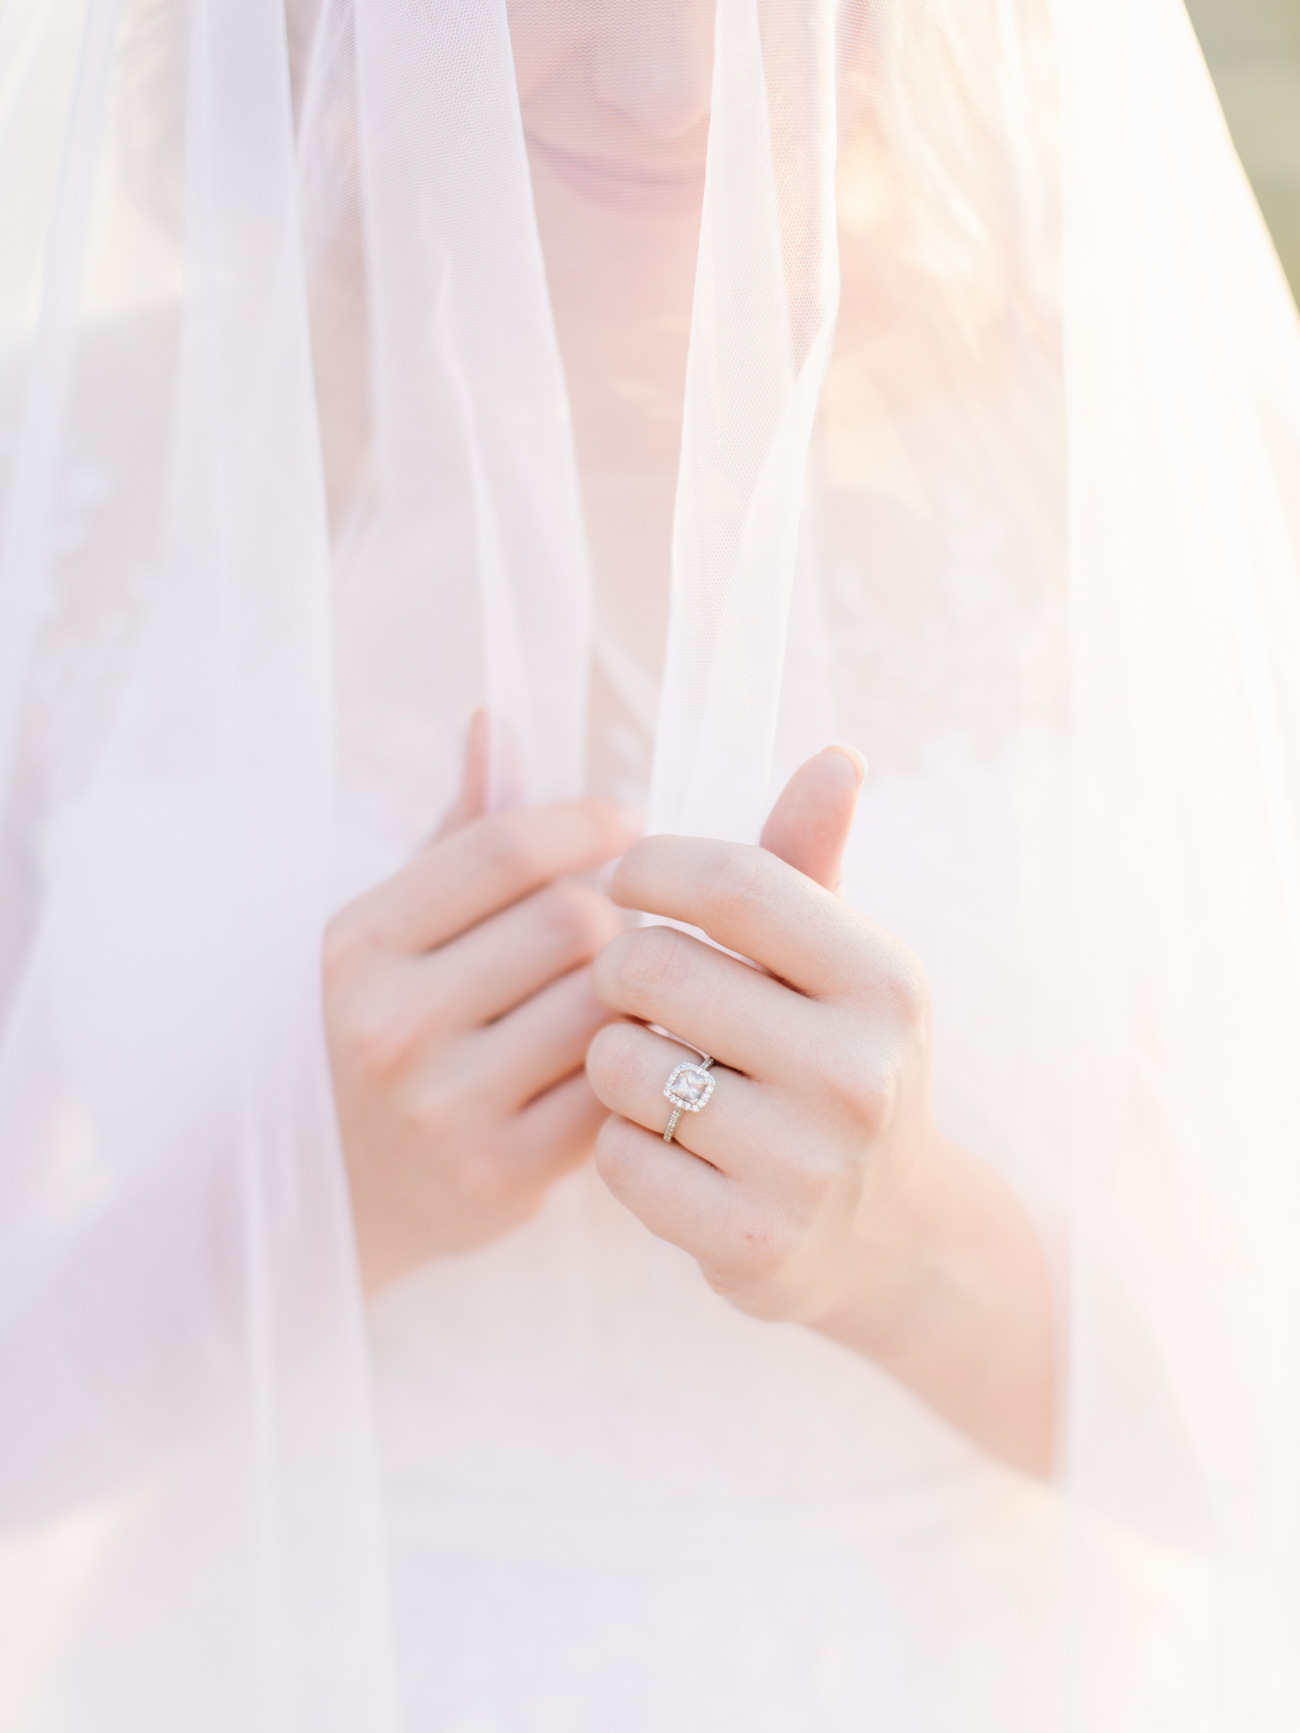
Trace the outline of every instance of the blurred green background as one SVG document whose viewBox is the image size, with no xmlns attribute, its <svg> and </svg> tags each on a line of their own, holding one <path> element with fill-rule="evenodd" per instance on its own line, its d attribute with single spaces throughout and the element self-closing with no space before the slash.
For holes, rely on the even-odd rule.
<svg viewBox="0 0 1300 1733">
<path fill-rule="evenodd" d="M 1198 33 L 1239 152 L 1295 292 L 1300 298 L 1300 0 L 1188 0 L 1188 9 Z"/>
</svg>

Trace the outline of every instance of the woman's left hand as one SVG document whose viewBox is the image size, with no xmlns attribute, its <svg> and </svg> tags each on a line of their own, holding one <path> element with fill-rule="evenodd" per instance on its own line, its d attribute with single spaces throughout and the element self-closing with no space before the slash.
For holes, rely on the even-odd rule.
<svg viewBox="0 0 1300 1733">
<path fill-rule="evenodd" d="M 931 1027 L 926 973 L 908 946 L 842 902 L 832 889 L 856 799 L 857 769 L 842 755 L 827 751 L 801 768 L 784 793 L 758 847 L 672 836 L 644 838 L 624 854 L 609 889 L 615 903 L 692 925 L 760 969 L 669 926 L 649 926 L 614 937 L 593 964 L 593 986 L 606 1005 L 625 1019 L 598 1032 L 588 1052 L 588 1076 L 612 1116 L 599 1134 L 595 1161 L 608 1187 L 652 1232 L 690 1252 L 713 1288 L 750 1315 L 805 1323 L 868 1353 L 995 1453 L 1041 1472 L 1050 1458 L 1053 1399 L 1053 1328 L 1045 1260 L 1029 1216 L 998 1175 L 936 1135 L 931 1110 Z M 714 1059 L 715 1091 L 699 1112 L 683 1112 L 672 1144 L 662 1137 L 672 1109 L 663 1089 L 673 1066 L 695 1056 L 649 1026 L 658 1025 Z"/>
<path fill-rule="evenodd" d="M 613 1115 L 600 1133 L 596 1162 L 610 1189 L 656 1233 L 694 1254 L 712 1286 L 744 1310 L 766 1317 L 818 1323 L 857 1300 L 865 1265 L 880 1258 L 880 1219 L 908 1189 L 931 1148 L 929 1007 L 925 973 L 911 950 L 768 848 L 661 835 L 638 842 L 623 856 L 609 891 L 616 903 L 693 925 L 759 969 L 670 926 L 651 925 L 614 938 L 592 966 L 596 994 L 627 1020 L 600 1031 L 588 1052 L 588 1076 Z M 662 1091 L 672 1067 L 695 1056 L 646 1026 L 658 1024 L 714 1058 L 715 1092 L 702 1111 L 682 1113 L 672 1145 L 662 1135 L 672 1108 Z M 858 772 L 846 756 L 826 753 L 807 768 L 851 820 Z M 840 847 L 830 846 L 817 865 L 837 878 Z"/>
</svg>

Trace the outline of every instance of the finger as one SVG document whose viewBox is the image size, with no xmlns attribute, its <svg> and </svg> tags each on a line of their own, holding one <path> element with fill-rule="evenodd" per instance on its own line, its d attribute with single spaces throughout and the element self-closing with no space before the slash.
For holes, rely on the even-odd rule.
<svg viewBox="0 0 1300 1733">
<path fill-rule="evenodd" d="M 611 1014 L 593 992 L 588 971 L 585 967 L 555 981 L 515 1009 L 457 1045 L 458 1063 L 463 1065 L 469 1087 L 495 1092 L 506 1110 L 517 1111 L 558 1082 L 583 1069 L 587 1050 L 594 1035 L 608 1022 Z"/>
<path fill-rule="evenodd" d="M 597 1096 L 610 1111 L 662 1136 L 674 1109 L 663 1090 L 676 1065 L 699 1056 L 639 1025 L 624 1022 L 608 1025 L 593 1036 L 587 1055 L 587 1075 Z M 698 1111 L 683 1111 L 675 1132 L 675 1142 L 733 1178 L 751 1172 L 764 1153 L 780 1142 L 777 1122 L 781 1114 L 773 1091 L 733 1071 L 715 1065 L 708 1074 L 716 1080 L 712 1095 Z"/>
<path fill-rule="evenodd" d="M 532 1214 L 546 1190 L 590 1157 L 604 1112 L 581 1072 L 563 1079 L 537 1099 L 525 1112 L 505 1120 L 482 1144 L 461 1183 L 468 1177 L 470 1200 L 485 1210 L 490 1223 L 522 1222 Z"/>
<path fill-rule="evenodd" d="M 597 994 L 614 1012 L 660 1026 L 741 1072 L 776 1081 L 804 1068 L 811 1058 L 810 1045 L 816 1038 L 816 1009 L 781 982 L 675 928 L 658 925 L 621 933 L 608 943 L 592 965 L 592 981 Z"/>
<path fill-rule="evenodd" d="M 506 1134 L 508 1147 L 517 1151 L 520 1161 L 542 1170 L 553 1180 L 583 1163 L 592 1154 L 597 1135 L 607 1115 L 581 1070 L 548 1089 L 514 1118 Z"/>
<path fill-rule="evenodd" d="M 852 747 L 831 745 L 799 767 L 791 777 L 773 807 L 760 837 L 761 846 L 828 890 L 836 890 L 840 883 L 843 854 L 850 834 L 866 762 Z"/>
<path fill-rule="evenodd" d="M 416 952 L 431 950 L 557 878 L 580 875 L 616 857 L 636 833 L 634 821 L 612 801 L 588 800 L 515 810 L 478 819 L 452 835 L 430 842 L 405 868 L 354 903 L 344 918 L 355 928 L 394 949 Z"/>
<path fill-rule="evenodd" d="M 622 929 L 623 917 L 599 891 L 571 879 L 560 879 L 512 905 L 417 961 L 415 967 L 419 993 L 431 1026 L 440 1031 L 478 1027 L 524 1003 L 552 981 L 587 963 Z"/>
<path fill-rule="evenodd" d="M 851 993 L 861 978 L 875 936 L 881 933 L 830 892 L 763 848 L 720 841 L 657 835 L 631 844 L 614 873 L 610 893 L 613 902 L 698 927 L 727 949 L 753 959 L 782 980 L 813 997 Z"/>
<path fill-rule="evenodd" d="M 661 1136 L 617 1116 L 607 1118 L 598 1133 L 595 1149 L 596 1168 L 613 1195 L 639 1218 L 649 1231 L 705 1262 L 712 1262 L 742 1214 L 744 1189 L 734 1180 L 675 1143 L 665 1144 Z"/>
<path fill-rule="evenodd" d="M 453 804 L 435 834 L 439 839 L 450 835 L 486 813 L 487 795 L 489 730 L 487 710 L 480 708 L 472 712 L 467 731 L 460 788 Z"/>
</svg>

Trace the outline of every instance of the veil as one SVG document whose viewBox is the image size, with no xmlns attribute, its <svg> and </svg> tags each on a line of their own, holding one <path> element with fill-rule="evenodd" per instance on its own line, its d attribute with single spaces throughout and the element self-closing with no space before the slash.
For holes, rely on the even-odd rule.
<svg viewBox="0 0 1300 1733">
<path fill-rule="evenodd" d="M 454 798 L 465 718 L 489 711 L 493 808 L 601 790 L 648 799 L 650 829 L 752 841 L 790 768 L 839 733 L 872 759 L 845 892 L 917 943 L 947 933 L 959 965 L 934 967 L 940 1108 L 1029 1198 L 1053 1244 L 1067 1334 L 1059 1474 L 1043 1500 L 1054 1541 L 1056 1725 L 1085 1729 L 1280 1731 L 1300 1717 L 1300 1282 L 1292 1245 L 1300 1222 L 1300 340 L 1295 311 L 1177 0 L 716 0 L 702 200 L 683 214 L 667 181 L 585 240 L 555 187 L 583 172 L 527 135 L 515 65 L 546 36 L 551 8 L 492 0 L 5 0 L 0 10 L 0 1529 L 0 1722 L 16 1729 L 397 1729 L 402 1719 L 365 1320 L 320 1014 L 319 939 L 331 911 L 406 859 Z M 998 850 L 976 860 L 914 800 L 921 779 L 998 816 Z M 945 924 L 928 875 L 933 857 L 957 866 L 984 925 Z M 662 543 L 662 609 L 637 576 Z"/>
</svg>

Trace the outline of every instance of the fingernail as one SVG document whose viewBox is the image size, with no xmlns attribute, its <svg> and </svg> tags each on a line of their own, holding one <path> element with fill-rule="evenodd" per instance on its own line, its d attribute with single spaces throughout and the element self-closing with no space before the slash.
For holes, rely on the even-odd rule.
<svg viewBox="0 0 1300 1733">
<path fill-rule="evenodd" d="M 842 754 L 852 762 L 856 771 L 859 788 L 863 783 L 868 766 L 865 757 L 854 747 L 841 743 L 831 743 L 823 748 L 823 752 L 833 752 Z"/>
<path fill-rule="evenodd" d="M 596 876 L 596 885 L 600 892 L 608 897 L 611 893 L 614 877 L 621 860 L 621 856 L 609 862 L 599 870 Z"/>
</svg>

